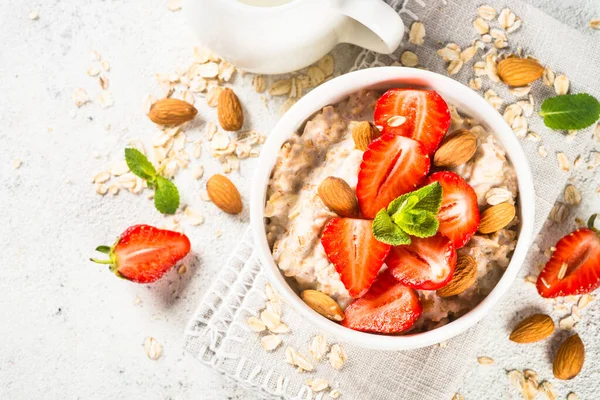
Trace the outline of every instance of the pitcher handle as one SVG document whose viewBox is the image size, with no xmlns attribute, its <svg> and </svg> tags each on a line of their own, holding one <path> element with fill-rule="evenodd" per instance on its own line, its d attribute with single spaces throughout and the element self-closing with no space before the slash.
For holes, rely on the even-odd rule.
<svg viewBox="0 0 600 400">
<path fill-rule="evenodd" d="M 352 19 L 347 25 L 340 38 L 341 41 L 357 45 L 376 52 L 386 54 L 393 53 L 398 47 L 404 35 L 404 24 L 398 13 L 395 10 L 382 0 L 335 0 L 331 3 L 342 13 Z"/>
</svg>

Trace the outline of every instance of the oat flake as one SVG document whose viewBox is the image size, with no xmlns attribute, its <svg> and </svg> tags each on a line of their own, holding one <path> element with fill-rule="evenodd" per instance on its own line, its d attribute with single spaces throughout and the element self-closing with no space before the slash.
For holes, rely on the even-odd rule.
<svg viewBox="0 0 600 400">
<path fill-rule="evenodd" d="M 486 202 L 490 205 L 495 205 L 503 203 L 512 200 L 512 193 L 508 190 L 504 188 L 492 188 L 485 194 Z"/>
<path fill-rule="evenodd" d="M 412 24 L 409 34 L 409 39 L 410 43 L 417 45 L 423 45 L 424 41 L 424 37 L 426 36 L 426 33 L 424 25 L 422 22 L 417 21 Z"/>
<path fill-rule="evenodd" d="M 555 78 L 554 83 L 554 87 L 556 94 L 560 95 L 564 95 L 568 93 L 569 89 L 569 80 L 566 76 L 562 75 L 560 75 Z"/>
<path fill-rule="evenodd" d="M 320 59 L 317 63 L 317 67 L 323 71 L 327 77 L 332 75 L 334 70 L 334 59 L 331 55 L 327 55 Z"/>
<path fill-rule="evenodd" d="M 291 80 L 287 79 L 282 80 L 274 81 L 269 89 L 269 93 L 273 96 L 279 96 L 288 94 L 291 90 Z"/>
<path fill-rule="evenodd" d="M 149 359 L 156 360 L 161 357 L 162 353 L 162 346 L 157 340 L 152 337 L 148 337 L 145 339 L 145 343 L 144 345 L 146 353 Z"/>
<path fill-rule="evenodd" d="M 596 18 L 591 20 L 590 20 L 589 24 L 591 28 L 595 29 L 600 30 L 600 18 Z"/>
<path fill-rule="evenodd" d="M 169 0 L 168 5 L 169 12 L 170 11 L 177 11 L 181 9 L 182 5 L 182 0 Z"/>
<path fill-rule="evenodd" d="M 492 7 L 488 5 L 483 5 L 478 8 L 477 13 L 480 17 L 488 21 L 489 21 L 493 20 L 496 16 L 497 15 L 497 11 Z"/>
<path fill-rule="evenodd" d="M 319 392 L 324 390 L 328 388 L 329 386 L 328 382 L 327 380 L 318 378 L 319 379 L 310 380 L 306 382 L 309 387 L 315 392 Z"/>
<path fill-rule="evenodd" d="M 561 203 L 556 203 L 553 207 L 550 213 L 550 219 L 558 223 L 562 223 L 565 221 L 569 214 L 569 209 L 565 204 Z"/>
<path fill-rule="evenodd" d="M 447 70 L 449 75 L 454 75 L 458 73 L 462 67 L 463 65 L 463 61 L 459 59 L 457 60 L 455 60 L 450 63 Z"/>
<path fill-rule="evenodd" d="M 342 368 L 344 363 L 347 359 L 347 356 L 340 344 L 335 344 L 330 348 L 329 359 L 330 365 L 334 368 L 338 370 Z"/>
<path fill-rule="evenodd" d="M 317 335 L 312 340 L 309 347 L 309 353 L 315 360 L 320 361 L 325 354 L 327 349 L 327 344 L 323 336 Z"/>
<path fill-rule="evenodd" d="M 417 66 L 419 61 L 418 57 L 414 52 L 410 51 L 405 51 L 401 54 L 400 61 L 403 66 L 409 67 L 413 67 Z"/>
<path fill-rule="evenodd" d="M 473 78 L 469 80 L 469 87 L 474 90 L 480 90 L 482 86 L 482 82 L 481 78 Z"/>
<path fill-rule="evenodd" d="M 476 18 L 473 23 L 473 25 L 477 33 L 481 35 L 487 34 L 489 31 L 489 26 L 487 22 L 482 18 Z"/>
<path fill-rule="evenodd" d="M 492 358 L 485 356 L 480 356 L 482 357 L 478 357 L 477 360 L 480 365 L 490 365 L 494 364 L 494 360 Z"/>
<path fill-rule="evenodd" d="M 571 168 L 570 166 L 570 162 L 567 156 L 562 152 L 556 152 L 557 160 L 562 171 L 569 172 Z"/>
<path fill-rule="evenodd" d="M 208 90 L 206 97 L 207 104 L 211 107 L 216 107 L 218 104 L 218 100 L 220 95 L 223 90 L 224 89 L 220 86 L 215 86 Z"/>
<path fill-rule="evenodd" d="M 335 389 L 329 392 L 329 397 L 335 399 L 339 398 L 341 396 L 341 392 L 339 390 Z"/>
</svg>

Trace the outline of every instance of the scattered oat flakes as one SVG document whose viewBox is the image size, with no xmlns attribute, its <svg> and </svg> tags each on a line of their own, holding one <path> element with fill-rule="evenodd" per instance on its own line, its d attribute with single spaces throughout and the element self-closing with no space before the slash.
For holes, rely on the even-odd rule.
<svg viewBox="0 0 600 400">
<path fill-rule="evenodd" d="M 557 160 L 562 171 L 569 172 L 571 168 L 569 159 L 568 158 L 563 152 L 556 152 Z"/>
<path fill-rule="evenodd" d="M 512 200 L 512 193 L 508 190 L 504 188 L 493 188 L 486 192 L 485 196 L 486 202 L 490 205 L 495 205 L 503 203 Z"/>
<path fill-rule="evenodd" d="M 469 87 L 474 90 L 480 90 L 482 86 L 482 82 L 481 78 L 473 78 L 469 80 Z"/>
<path fill-rule="evenodd" d="M 451 62 L 450 63 L 448 66 L 447 70 L 449 75 L 454 75 L 458 73 L 462 67 L 463 65 L 463 61 L 459 59 Z"/>
<path fill-rule="evenodd" d="M 109 186 L 108 191 L 111 195 L 117 195 L 119 193 L 120 189 L 119 185 L 113 184 Z"/>
<path fill-rule="evenodd" d="M 564 196 L 565 202 L 569 205 L 579 205 L 582 199 L 580 191 L 574 186 L 575 185 L 570 184 L 568 185 L 567 185 L 564 192 Z"/>
<path fill-rule="evenodd" d="M 306 381 L 306 385 L 310 387 L 311 388 L 313 392 L 319 392 L 324 390 L 328 388 L 329 384 L 327 380 L 318 378 L 319 379 L 309 380 Z"/>
<path fill-rule="evenodd" d="M 455 393 L 452 398 L 451 400 L 465 400 L 464 397 L 465 396 L 461 396 L 463 395 L 459 393 Z"/>
<path fill-rule="evenodd" d="M 497 14 L 496 10 L 492 7 L 488 5 L 483 5 L 478 8 L 477 13 L 480 17 L 488 21 L 489 21 L 493 20 L 496 16 Z"/>
<path fill-rule="evenodd" d="M 460 47 L 453 43 L 448 43 L 444 48 L 437 50 L 437 53 L 444 61 L 449 62 L 455 61 L 460 59 L 460 55 L 461 51 Z"/>
<path fill-rule="evenodd" d="M 559 322 L 559 327 L 564 330 L 572 330 L 574 326 L 575 322 L 574 318 L 570 315 L 566 317 L 561 319 Z"/>
<path fill-rule="evenodd" d="M 255 75 L 252 82 L 253 84 L 254 90 L 258 93 L 263 93 L 266 89 L 266 83 L 265 79 L 263 75 Z"/>
<path fill-rule="evenodd" d="M 555 78 L 554 82 L 554 86 L 555 92 L 559 95 L 563 95 L 568 93 L 569 89 L 569 79 L 564 75 L 560 75 Z"/>
<path fill-rule="evenodd" d="M 595 29 L 600 30 L 600 18 L 595 18 L 591 20 L 590 20 L 589 24 L 591 28 Z"/>
<path fill-rule="evenodd" d="M 207 104 L 211 107 L 215 107 L 219 104 L 218 103 L 219 96 L 223 90 L 224 89 L 220 86 L 215 86 L 208 90 L 206 97 Z"/>
<path fill-rule="evenodd" d="M 510 93 L 516 97 L 523 97 L 527 96 L 530 92 L 531 90 L 531 86 L 525 86 L 521 87 L 518 87 L 510 88 Z"/>
<path fill-rule="evenodd" d="M 558 223 L 562 223 L 565 221 L 569 214 L 569 209 L 565 204 L 561 203 L 556 203 L 552 209 L 550 213 L 550 219 Z"/>
<path fill-rule="evenodd" d="M 423 23 L 418 21 L 415 21 L 411 26 L 411 28 L 409 34 L 409 39 L 410 43 L 417 45 L 423 45 L 426 34 L 425 28 Z"/>
<path fill-rule="evenodd" d="M 493 106 L 496 110 L 500 109 L 503 103 L 503 99 L 499 96 L 498 96 L 496 92 L 490 89 L 484 93 L 484 97 L 489 104 Z"/>
<path fill-rule="evenodd" d="M 284 80 L 278 80 L 272 83 L 270 89 L 269 87 L 269 92 L 272 96 L 276 96 L 285 95 L 291 92 L 291 80 L 287 79 L 282 79 Z"/>
<path fill-rule="evenodd" d="M 547 86 L 553 86 L 555 81 L 555 75 L 551 68 L 547 66 L 546 66 L 543 73 L 542 80 L 543 78 L 543 83 Z"/>
<path fill-rule="evenodd" d="M 12 167 L 15 169 L 19 169 L 23 163 L 21 159 L 15 158 L 12 162 Z"/>
<path fill-rule="evenodd" d="M 273 329 L 281 323 L 279 315 L 269 310 L 263 310 L 260 315 L 260 318 L 265 325 L 269 330 Z"/>
<path fill-rule="evenodd" d="M 518 138 L 525 138 L 526 135 L 528 131 L 528 124 L 527 119 L 523 116 L 519 116 L 515 117 L 513 122 L 511 126 L 515 134 Z"/>
<path fill-rule="evenodd" d="M 98 98 L 98 99 L 100 103 L 103 108 L 108 108 L 113 106 L 114 104 L 114 100 L 110 91 L 103 90 L 100 94 Z"/>
<path fill-rule="evenodd" d="M 489 26 L 487 22 L 484 19 L 480 17 L 481 18 L 477 18 L 473 21 L 473 25 L 477 33 L 481 35 L 487 34 L 489 31 Z"/>
<path fill-rule="evenodd" d="M 281 106 L 279 110 L 279 114 L 282 115 L 286 113 L 296 102 L 296 99 L 294 98 L 288 98 Z"/>
<path fill-rule="evenodd" d="M 461 52 L 460 55 L 460 59 L 463 63 L 468 61 L 472 59 L 478 51 L 478 47 L 475 45 L 468 47 Z M 482 42 L 477 42 L 480 43 Z"/>
<path fill-rule="evenodd" d="M 168 5 L 169 12 L 170 11 L 177 11 L 181 9 L 182 5 L 182 0 L 169 0 Z"/>
<path fill-rule="evenodd" d="M 83 88 L 79 88 L 77 89 L 76 89 L 73 95 L 73 102 L 74 100 L 76 107 L 80 107 L 89 102 L 89 98 L 87 93 Z"/>
<path fill-rule="evenodd" d="M 329 359 L 330 365 L 334 368 L 338 370 L 342 368 L 344 363 L 347 359 L 347 356 L 343 348 L 339 344 L 335 344 L 331 346 L 329 354 Z"/>
<path fill-rule="evenodd" d="M 492 53 L 489 53 L 485 58 L 485 70 L 487 75 L 492 81 L 497 83 L 500 82 L 500 79 L 497 72 L 496 55 Z"/>
<path fill-rule="evenodd" d="M 486 71 L 485 62 L 483 61 L 478 61 L 473 65 L 473 69 L 476 77 L 482 76 L 486 75 Z"/>
<path fill-rule="evenodd" d="M 546 149 L 543 145 L 542 145 L 538 147 L 538 154 L 543 158 L 547 157 L 548 153 Z"/>
<path fill-rule="evenodd" d="M 255 332 L 263 332 L 266 328 L 265 324 L 259 319 L 253 316 L 248 318 L 247 323 L 250 329 Z"/>
<path fill-rule="evenodd" d="M 204 221 L 204 217 L 189 207 L 186 207 L 184 213 L 186 219 L 191 225 L 196 226 L 201 225 Z"/>
<path fill-rule="evenodd" d="M 147 337 L 145 340 L 145 344 L 144 345 L 146 353 L 149 359 L 156 360 L 161 357 L 162 353 L 162 346 L 155 338 L 151 337 Z"/>
<path fill-rule="evenodd" d="M 499 17 L 498 18 L 498 22 L 505 30 L 510 28 L 514 24 L 516 20 L 516 16 L 510 9 L 506 8 L 504 8 L 500 13 Z"/>
<path fill-rule="evenodd" d="M 595 299 L 594 296 L 593 296 L 589 294 L 583 294 L 579 299 L 577 305 L 579 309 L 583 309 Z"/>
<path fill-rule="evenodd" d="M 320 59 L 317 63 L 317 67 L 323 71 L 326 77 L 328 77 L 332 75 L 334 70 L 334 59 L 331 55 L 327 55 Z"/>
<path fill-rule="evenodd" d="M 482 357 L 478 357 L 477 360 L 480 365 L 490 365 L 494 364 L 494 360 L 492 358 L 485 356 L 480 356 Z"/>
<path fill-rule="evenodd" d="M 329 392 L 329 397 L 335 399 L 339 398 L 341 396 L 341 392 L 339 390 L 335 389 Z"/>
<path fill-rule="evenodd" d="M 32 20 L 38 20 L 39 18 L 39 12 L 36 10 L 32 10 L 28 15 L 29 19 Z M 591 25 L 591 22 L 590 23 Z"/>
<path fill-rule="evenodd" d="M 327 344 L 323 336 L 317 335 L 312 340 L 309 347 L 309 353 L 315 360 L 320 361 L 325 354 L 327 350 Z"/>
<path fill-rule="evenodd" d="M 261 338 L 261 346 L 267 351 L 272 351 L 276 349 L 282 342 L 282 338 L 277 335 L 268 335 Z"/>
<path fill-rule="evenodd" d="M 418 65 L 419 61 L 418 57 L 414 52 L 410 51 L 407 50 L 402 53 L 400 58 L 400 62 L 401 62 L 403 66 L 410 67 L 414 67 Z"/>
<path fill-rule="evenodd" d="M 314 88 L 324 82 L 325 78 L 325 73 L 321 69 L 316 66 L 310 66 L 307 71 L 307 75 L 310 81 L 310 85 Z M 297 86 L 294 80 L 294 83 L 290 89 L 291 92 L 293 90 L 297 92 L 297 87 Z M 291 97 L 299 97 L 297 93 L 295 93 L 296 95 Z"/>
<path fill-rule="evenodd" d="M 548 400 L 556 400 L 558 395 L 555 390 L 552 384 L 548 381 L 545 381 L 540 384 L 539 389 L 541 394 L 542 393 Z"/>
</svg>

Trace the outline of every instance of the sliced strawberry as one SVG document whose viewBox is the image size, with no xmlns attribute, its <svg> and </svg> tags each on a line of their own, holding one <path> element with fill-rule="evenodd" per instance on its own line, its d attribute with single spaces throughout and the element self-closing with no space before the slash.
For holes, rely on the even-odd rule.
<svg viewBox="0 0 600 400">
<path fill-rule="evenodd" d="M 412 191 L 422 182 L 429 171 L 430 165 L 430 159 L 421 143 L 408 138 L 389 134 L 384 135 L 370 143 L 363 155 L 358 177 L 356 192 L 361 212 L 366 218 L 374 218 L 381 209 L 387 207 L 390 202 L 402 194 Z"/>
<path fill-rule="evenodd" d="M 376 240 L 371 229 L 372 222 L 368 220 L 345 218 L 333 218 L 326 225 L 322 233 L 321 242 L 328 258 L 334 265 L 351 297 L 359 297 L 365 294 L 373 283 L 387 256 L 391 246 Z"/>
<path fill-rule="evenodd" d="M 389 271 L 384 271 L 377 278 L 367 293 L 361 298 L 353 300 L 345 310 L 345 317 L 341 325 L 354 330 L 389 334 L 402 332 L 408 330 L 422 314 L 422 307 L 417 291 L 403 285 L 393 278 Z"/>
<path fill-rule="evenodd" d="M 449 239 L 438 233 L 436 236 L 425 238 L 411 237 L 411 244 L 396 246 L 392 248 L 385 262 L 394 278 L 410 288 L 421 290 L 436 290 L 446 285 L 453 277 L 457 256 L 453 243 Z"/>
<path fill-rule="evenodd" d="M 190 241 L 183 233 L 160 229 L 147 225 L 135 225 L 124 231 L 112 247 L 104 246 L 99 246 L 96 250 L 109 255 L 109 260 L 90 259 L 95 262 L 110 265 L 110 270 L 120 277 L 139 283 L 150 283 L 159 279 L 180 260 L 190 252 Z"/>
<path fill-rule="evenodd" d="M 593 229 L 583 228 L 569 234 L 557 242 L 555 251 L 539 276 L 537 283 L 537 290 L 542 297 L 551 298 L 562 296 L 577 295 L 591 292 L 600 286 L 600 237 Z"/>
<path fill-rule="evenodd" d="M 440 223 L 439 232 L 441 233 L 452 241 L 456 249 L 463 247 L 470 239 L 477 230 L 480 222 L 480 216 L 476 194 L 472 187 L 461 177 L 457 174 L 449 171 L 440 171 L 429 176 L 425 184 L 429 184 L 436 181 L 440 183 L 443 192 L 441 207 L 437 216 Z"/>
<path fill-rule="evenodd" d="M 403 88 L 396 88 L 389 90 L 382 95 L 377 102 L 374 113 L 374 120 L 376 125 L 383 127 L 383 133 L 389 133 L 409 137 L 422 142 L 428 154 L 433 154 L 450 127 L 451 117 L 447 104 L 437 92 L 430 90 Z M 401 116 L 407 118 L 402 124 L 398 124 L 398 119 L 390 119 L 397 116 Z"/>
</svg>

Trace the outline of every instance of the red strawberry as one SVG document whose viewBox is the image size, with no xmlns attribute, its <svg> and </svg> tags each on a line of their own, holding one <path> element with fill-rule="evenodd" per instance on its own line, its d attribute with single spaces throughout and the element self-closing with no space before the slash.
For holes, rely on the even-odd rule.
<svg viewBox="0 0 600 400">
<path fill-rule="evenodd" d="M 411 244 L 396 246 L 392 248 L 385 262 L 393 276 L 403 284 L 414 289 L 423 290 L 436 290 L 446 285 L 452 278 L 456 264 L 457 256 L 453 243 L 449 239 L 438 233 L 436 236 L 425 238 L 411 237 Z"/>
<path fill-rule="evenodd" d="M 133 225 L 123 232 L 112 247 L 104 246 L 99 246 L 96 250 L 109 255 L 109 260 L 90 259 L 92 261 L 103 264 L 109 264 L 111 270 L 119 277 L 139 283 L 150 283 L 159 279 L 180 260 L 190 252 L 190 241 L 184 234 L 172 231 L 159 229 L 148 225 Z"/>
<path fill-rule="evenodd" d="M 423 143 L 428 154 L 433 154 L 451 125 L 451 116 L 447 105 L 441 96 L 436 91 L 405 88 L 396 88 L 389 90 L 382 95 L 377 102 L 374 113 L 374 120 L 376 125 L 383 127 L 383 133 L 391 133 L 412 138 Z M 398 126 L 394 126 L 394 121 L 389 119 L 396 116 L 402 116 L 406 118 L 405 122 Z"/>
<path fill-rule="evenodd" d="M 334 265 L 351 297 L 359 297 L 365 294 L 376 278 L 389 252 L 391 246 L 376 240 L 371 229 L 372 222 L 368 220 L 345 218 L 333 218 L 326 225 L 323 231 L 321 241 L 328 258 Z"/>
<path fill-rule="evenodd" d="M 403 194 L 414 190 L 423 180 L 429 171 L 430 165 L 430 159 L 421 143 L 405 137 L 389 134 L 384 135 L 370 143 L 363 155 L 358 177 L 356 192 L 361 212 L 366 218 L 374 218 L 382 208 L 386 208 L 391 201 Z"/>
<path fill-rule="evenodd" d="M 480 216 L 476 194 L 472 187 L 461 177 L 457 174 L 449 171 L 441 171 L 430 175 L 424 184 L 429 184 L 436 181 L 440 183 L 443 193 L 441 207 L 437 217 L 440 223 L 439 232 L 441 233 L 452 241 L 456 249 L 463 247 L 477 230 L 480 222 Z"/>
<path fill-rule="evenodd" d="M 537 290 L 542 297 L 549 298 L 572 295 L 577 295 L 591 292 L 600 286 L 600 237 L 594 229 L 583 228 L 575 231 L 562 238 L 556 245 L 556 249 L 538 278 L 537 285 Z"/>
<path fill-rule="evenodd" d="M 341 325 L 355 330 L 390 334 L 402 332 L 410 328 L 420 316 L 422 312 L 422 307 L 417 291 L 403 285 L 394 279 L 389 271 L 384 271 L 377 278 L 367 293 L 361 298 L 353 300 L 345 310 L 345 317 Z"/>
</svg>

